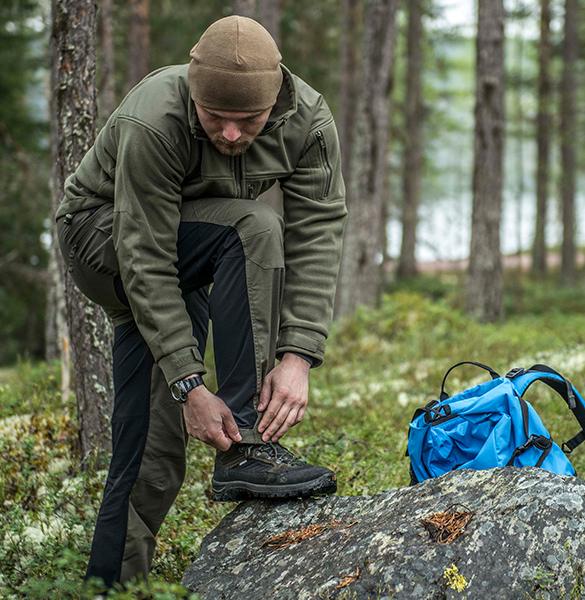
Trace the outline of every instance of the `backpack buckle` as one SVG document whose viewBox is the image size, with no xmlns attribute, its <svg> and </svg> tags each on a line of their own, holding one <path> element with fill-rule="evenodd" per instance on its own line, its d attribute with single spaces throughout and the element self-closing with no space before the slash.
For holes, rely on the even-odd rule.
<svg viewBox="0 0 585 600">
<path fill-rule="evenodd" d="M 510 370 L 505 376 L 507 378 L 512 379 L 516 377 L 525 373 L 527 369 L 520 367 L 515 367 Z"/>
<path fill-rule="evenodd" d="M 426 423 L 432 423 L 442 418 L 447 417 L 451 414 L 451 407 L 447 404 L 441 406 L 437 400 L 433 400 L 422 408 L 422 410 L 425 414 L 424 419 Z"/>
</svg>

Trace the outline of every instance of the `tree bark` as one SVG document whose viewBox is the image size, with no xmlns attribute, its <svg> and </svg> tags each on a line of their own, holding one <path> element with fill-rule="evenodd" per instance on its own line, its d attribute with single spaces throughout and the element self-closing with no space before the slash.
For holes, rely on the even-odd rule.
<svg viewBox="0 0 585 600">
<path fill-rule="evenodd" d="M 423 110 L 421 98 L 422 47 L 423 34 L 422 19 L 423 11 L 422 0 L 411 0 L 408 4 L 407 62 L 406 81 L 405 117 L 405 142 L 403 172 L 402 242 L 397 271 L 398 277 L 405 278 L 415 276 L 417 268 L 415 253 L 416 249 L 416 232 L 420 199 L 422 155 L 422 126 Z"/>
<path fill-rule="evenodd" d="M 150 38 L 149 15 L 149 0 L 130 0 L 129 32 L 128 30 L 129 42 L 128 73 L 126 89 L 129 90 L 149 73 L 150 67 Z"/>
<path fill-rule="evenodd" d="M 103 125 L 116 106 L 114 45 L 113 34 L 113 0 L 100 0 L 100 23 L 101 71 L 101 81 L 98 87 L 99 97 L 99 119 Z"/>
<path fill-rule="evenodd" d="M 259 22 L 270 32 L 277 45 L 280 45 L 281 4 L 283 0 L 258 0 L 257 7 L 257 14 Z"/>
<path fill-rule="evenodd" d="M 560 125 L 561 147 L 561 200 L 563 233 L 561 257 L 561 282 L 566 285 L 574 285 L 576 281 L 575 203 L 576 159 L 576 80 L 578 45 L 578 9 L 577 0 L 565 0 L 564 40 L 562 49 L 563 67 L 561 86 Z"/>
<path fill-rule="evenodd" d="M 52 242 L 49 249 L 48 274 L 49 281 L 46 290 L 45 325 L 45 360 L 49 362 L 60 358 L 60 353 L 59 342 L 60 336 L 57 326 L 57 288 L 55 284 L 59 277 L 58 270 L 58 266 L 55 254 L 56 248 Z M 54 228 L 51 227 L 51 236 L 53 241 L 55 238 Z"/>
<path fill-rule="evenodd" d="M 51 147 L 53 158 L 53 214 L 61 200 L 65 180 L 74 170 L 92 144 L 95 137 L 96 105 L 95 75 L 96 11 L 94 0 L 52 0 L 51 60 Z M 67 323 L 71 338 L 71 347 L 82 456 L 84 462 L 94 451 L 103 458 L 110 447 L 109 420 L 111 415 L 113 391 L 111 368 L 111 324 L 102 309 L 91 302 L 79 292 L 63 263 L 63 257 L 58 253 L 59 268 L 63 281 Z M 63 340 L 65 349 L 69 348 L 69 341 Z"/>
<path fill-rule="evenodd" d="M 281 0 L 258 0 L 256 8 L 256 2 L 249 2 L 249 6 L 241 9 L 251 14 L 244 15 L 257 19 L 269 32 L 278 46 L 280 43 L 281 15 Z M 283 195 L 279 184 L 277 181 L 272 187 L 261 195 L 261 200 L 267 203 L 279 214 L 283 215 Z M 234 14 L 244 14 L 239 12 L 234 9 Z"/>
<path fill-rule="evenodd" d="M 348 198 L 349 217 L 346 227 L 345 244 L 340 273 L 340 292 L 338 298 L 338 315 L 351 314 L 359 304 L 373 306 L 378 303 L 381 290 L 383 253 L 384 244 L 382 238 L 385 229 L 382 225 L 387 188 L 389 125 L 389 100 L 393 79 L 394 50 L 396 34 L 395 21 L 398 0 L 367 0 L 365 7 L 365 19 L 363 40 L 361 93 L 355 113 L 356 129 L 352 149 L 352 168 Z"/>
<path fill-rule="evenodd" d="M 358 69 L 359 50 L 357 41 L 358 37 L 360 14 L 360 0 L 343 0 L 342 7 L 340 51 L 340 78 L 339 101 L 339 115 L 336 120 L 340 144 L 342 169 L 346 190 L 346 199 L 349 206 L 351 202 L 351 175 L 352 153 L 356 109 L 359 96 L 359 86 L 360 80 Z M 341 309 L 343 283 L 341 275 L 339 283 L 336 289 L 336 295 L 334 307 L 335 316 L 339 316 Z M 348 259 L 342 258 L 342 264 Z M 345 255 L 346 249 L 344 245 L 343 254 Z"/>
<path fill-rule="evenodd" d="M 549 189 L 550 133 L 552 122 L 550 111 L 551 89 L 550 63 L 551 57 L 550 21 L 551 19 L 550 0 L 541 0 L 540 17 L 539 64 L 538 87 L 538 109 L 536 125 L 537 151 L 536 198 L 536 213 L 535 232 L 532 253 L 532 272 L 537 275 L 543 275 L 547 269 L 546 256 L 547 252 L 546 233 L 547 210 Z"/>
<path fill-rule="evenodd" d="M 472 228 L 466 304 L 468 312 L 483 321 L 494 321 L 502 316 L 502 266 L 500 242 L 503 155 L 505 127 L 504 92 L 504 11 L 503 0 L 478 0 L 478 28 L 476 58 L 476 90 Z"/>
<path fill-rule="evenodd" d="M 339 106 L 339 117 L 337 121 L 338 132 L 340 141 L 342 164 L 342 170 L 346 186 L 349 187 L 351 171 L 351 151 L 353 144 L 355 113 L 357 103 L 359 79 L 357 71 L 358 61 L 358 46 L 356 42 L 359 23 L 359 12 L 360 4 L 359 0 L 343 0 L 342 9 L 342 25 L 340 47 L 340 58 L 341 72 Z"/>
<path fill-rule="evenodd" d="M 232 13 L 235 15 L 243 16 L 252 18 L 256 18 L 256 0 L 234 0 Z"/>
</svg>

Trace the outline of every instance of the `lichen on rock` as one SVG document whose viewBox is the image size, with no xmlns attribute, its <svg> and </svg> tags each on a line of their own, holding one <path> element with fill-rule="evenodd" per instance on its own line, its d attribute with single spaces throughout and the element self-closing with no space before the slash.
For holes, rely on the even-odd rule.
<svg viewBox="0 0 585 600">
<path fill-rule="evenodd" d="M 585 484 L 580 478 L 558 476 L 538 468 L 507 468 L 482 471 L 456 471 L 411 487 L 391 490 L 372 496 L 341 497 L 337 496 L 277 502 L 259 501 L 240 504 L 204 540 L 198 557 L 186 572 L 182 583 L 205 599 L 284 600 L 342 598 L 368 599 L 503 598 L 533 598 L 546 593 L 546 598 L 585 597 L 585 519 L 582 514 Z M 466 507 L 474 515 L 448 544 L 435 541 L 425 526 L 425 517 L 448 512 L 451 506 Z M 284 540 L 288 543 L 266 544 L 267 540 Z"/>
</svg>

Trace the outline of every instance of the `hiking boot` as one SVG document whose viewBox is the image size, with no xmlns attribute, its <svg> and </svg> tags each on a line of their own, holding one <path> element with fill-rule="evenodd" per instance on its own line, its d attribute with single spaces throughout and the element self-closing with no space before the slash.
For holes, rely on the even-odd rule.
<svg viewBox="0 0 585 600">
<path fill-rule="evenodd" d="M 239 501 L 254 498 L 283 498 L 330 494 L 336 491 L 336 477 L 334 472 L 324 467 L 310 465 L 278 443 L 267 442 L 258 444 L 235 444 L 226 452 L 217 451 L 212 482 L 212 499 L 218 501 Z"/>
</svg>

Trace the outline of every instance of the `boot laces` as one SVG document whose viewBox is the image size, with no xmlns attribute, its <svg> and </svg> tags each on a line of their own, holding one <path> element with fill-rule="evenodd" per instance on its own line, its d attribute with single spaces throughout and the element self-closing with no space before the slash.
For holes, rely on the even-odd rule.
<svg viewBox="0 0 585 600">
<path fill-rule="evenodd" d="M 278 463 L 293 465 L 304 464 L 302 459 L 289 450 L 278 443 L 268 442 L 256 447 L 252 446 L 250 449 L 251 453 L 252 451 L 263 453 L 274 459 Z"/>
</svg>

